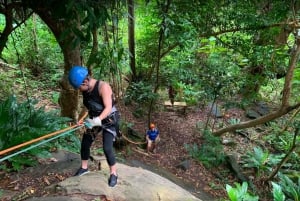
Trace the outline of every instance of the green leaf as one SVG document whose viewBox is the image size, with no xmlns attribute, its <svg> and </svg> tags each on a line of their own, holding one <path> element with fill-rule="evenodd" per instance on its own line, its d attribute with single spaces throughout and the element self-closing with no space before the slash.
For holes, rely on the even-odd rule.
<svg viewBox="0 0 300 201">
<path fill-rule="evenodd" d="M 226 185 L 226 189 L 228 196 L 229 197 L 231 201 L 238 201 L 238 194 L 236 189 L 235 189 L 231 186 L 227 184 Z"/>
<path fill-rule="evenodd" d="M 282 190 L 281 186 L 273 182 L 271 182 L 273 187 L 273 190 L 272 190 L 274 201 L 285 201 L 285 196 Z"/>
</svg>

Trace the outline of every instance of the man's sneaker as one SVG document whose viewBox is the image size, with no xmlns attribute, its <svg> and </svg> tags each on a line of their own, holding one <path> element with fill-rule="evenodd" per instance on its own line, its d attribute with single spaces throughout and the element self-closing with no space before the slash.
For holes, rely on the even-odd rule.
<svg viewBox="0 0 300 201">
<path fill-rule="evenodd" d="M 89 171 L 87 170 L 89 169 L 79 168 L 77 172 L 76 172 L 74 176 L 81 176 L 88 173 Z"/>
<path fill-rule="evenodd" d="M 109 180 L 108 179 L 108 184 L 110 187 L 114 187 L 117 183 L 117 178 L 119 177 L 115 176 L 117 175 L 111 174 Z"/>
</svg>

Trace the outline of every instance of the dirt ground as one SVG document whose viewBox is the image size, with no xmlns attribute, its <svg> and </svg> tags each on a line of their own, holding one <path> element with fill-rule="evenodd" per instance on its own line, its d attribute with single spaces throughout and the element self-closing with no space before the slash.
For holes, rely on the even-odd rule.
<svg viewBox="0 0 300 201">
<path fill-rule="evenodd" d="M 225 184 L 221 182 L 220 173 L 221 166 L 217 169 L 212 168 L 210 169 L 205 168 L 201 163 L 196 161 L 191 158 L 185 148 L 185 144 L 196 144 L 201 146 L 202 143 L 201 132 L 195 128 L 197 124 L 206 124 L 208 110 L 195 107 L 187 108 L 185 113 L 182 108 L 163 107 L 160 112 L 157 112 L 152 115 L 152 120 L 157 126 L 160 132 L 160 136 L 161 140 L 158 145 L 155 154 L 147 154 L 145 151 L 145 145 L 140 145 L 141 141 L 134 141 L 127 143 L 130 145 L 132 153 L 127 155 L 126 160 L 138 160 L 153 167 L 153 169 L 158 167 L 168 171 L 174 175 L 197 196 L 197 194 L 206 193 L 216 199 L 226 197 Z M 133 109 L 128 109 L 131 107 L 120 107 L 122 118 L 129 122 L 133 123 L 132 128 L 139 133 L 145 133 L 147 128 L 147 118 L 135 117 L 131 114 Z M 240 117 L 242 112 L 237 110 L 228 111 L 227 118 L 232 117 Z M 185 161 L 189 162 L 188 168 L 185 171 L 179 164 Z M 229 174 L 226 180 L 231 181 L 235 178 Z M 214 119 L 217 121 L 225 121 L 222 119 Z"/>
<path fill-rule="evenodd" d="M 184 114 L 182 108 L 175 108 L 167 109 L 162 107 L 160 111 L 153 114 L 152 118 L 160 132 L 161 140 L 157 147 L 155 154 L 147 154 L 145 151 L 145 142 L 141 139 L 131 139 L 130 142 L 124 139 L 129 138 L 128 134 L 124 133 L 123 141 L 127 146 L 116 150 L 118 158 L 122 161 L 132 162 L 133 161 L 139 161 L 140 164 L 144 164 L 152 170 L 160 173 L 165 172 L 170 173 L 169 178 L 173 178 L 172 180 L 187 188 L 194 194 L 199 197 L 202 193 L 206 193 L 215 199 L 226 197 L 225 184 L 221 182 L 220 172 L 223 167 L 207 169 L 200 163 L 191 159 L 184 146 L 186 144 L 191 144 L 195 143 L 201 146 L 201 132 L 197 131 L 196 124 L 200 122 L 205 123 L 207 118 L 207 113 L 199 108 L 187 108 Z M 42 196 L 48 193 L 44 190 L 46 186 L 59 182 L 71 176 L 73 172 L 66 172 L 58 174 L 48 175 L 36 174 L 36 172 L 27 171 L 23 171 L 22 175 L 22 179 L 16 177 L 15 173 L 6 173 L 4 171 L 0 172 L 1 183 L 0 187 L 15 192 L 22 192 L 32 189 L 36 189 L 31 194 L 38 196 Z M 143 136 L 147 128 L 147 119 L 145 114 L 143 117 L 134 117 L 132 107 L 119 105 L 122 121 L 130 123 L 133 130 L 139 135 Z M 189 161 L 188 166 L 186 170 L 177 165 L 184 161 Z M 93 149 L 97 149 L 102 146 L 99 138 L 93 146 Z M 237 111 L 228 112 L 227 116 L 237 116 L 242 115 Z M 233 181 L 235 177 L 228 173 L 226 177 L 227 182 Z M 18 181 L 18 185 L 14 185 L 13 177 Z M 217 121 L 225 121 L 221 119 Z"/>
</svg>

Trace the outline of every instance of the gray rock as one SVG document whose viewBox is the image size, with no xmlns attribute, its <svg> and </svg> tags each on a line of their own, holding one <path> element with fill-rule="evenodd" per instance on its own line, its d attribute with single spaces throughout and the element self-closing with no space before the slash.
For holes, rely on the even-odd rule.
<svg viewBox="0 0 300 201">
<path fill-rule="evenodd" d="M 247 117 L 251 119 L 255 119 L 260 117 L 261 115 L 257 112 L 251 109 L 249 109 L 248 111 L 247 109 L 246 116 Z"/>
<path fill-rule="evenodd" d="M 179 168 L 185 171 L 189 169 L 190 167 L 190 161 L 189 160 L 185 160 L 183 161 L 176 166 L 176 168 Z"/>
<path fill-rule="evenodd" d="M 81 201 L 84 195 L 95 196 L 101 196 L 105 195 L 110 200 L 150 201 L 156 200 L 171 201 L 202 201 L 197 198 L 188 191 L 167 179 L 159 175 L 142 168 L 132 167 L 119 163 L 117 164 L 118 172 L 118 184 L 113 188 L 108 186 L 109 169 L 107 165 L 104 156 L 101 160 L 104 167 L 103 167 L 101 171 L 92 171 L 85 175 L 78 177 L 71 177 L 61 182 L 53 187 L 55 192 L 64 196 L 56 197 L 52 196 L 40 198 L 31 198 L 26 200 L 29 201 Z"/>
<path fill-rule="evenodd" d="M 76 197 L 60 196 L 54 196 L 56 197 L 52 196 L 54 197 L 48 197 L 34 198 L 28 199 L 31 201 L 84 201 L 86 200 Z"/>
<path fill-rule="evenodd" d="M 258 103 L 254 103 L 253 106 L 246 111 L 246 117 L 250 118 L 251 119 L 255 119 L 265 115 L 269 113 L 270 111 L 270 110 L 267 104 L 263 102 L 256 102 Z"/>
<path fill-rule="evenodd" d="M 257 105 L 256 110 L 260 115 L 261 115 L 263 116 L 269 113 L 270 111 L 270 110 L 267 104 L 263 102 L 259 102 L 255 104 Z"/>
<path fill-rule="evenodd" d="M 208 104 L 208 109 L 211 110 L 211 114 L 216 117 L 218 118 L 222 118 L 223 117 L 222 113 L 217 104 L 208 103 L 210 104 Z"/>
</svg>

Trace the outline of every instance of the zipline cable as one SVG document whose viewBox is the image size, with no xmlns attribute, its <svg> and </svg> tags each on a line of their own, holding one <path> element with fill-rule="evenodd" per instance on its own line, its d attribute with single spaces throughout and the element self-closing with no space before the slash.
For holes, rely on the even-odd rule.
<svg viewBox="0 0 300 201">
<path fill-rule="evenodd" d="M 0 156 L 14 150 L 25 146 L 33 143 L 37 142 L 46 138 L 49 138 L 53 136 L 57 135 L 61 133 L 64 133 L 72 129 L 75 130 L 79 129 L 80 128 L 84 126 L 82 125 L 76 125 L 78 124 L 71 126 L 61 130 L 45 135 L 23 143 L 9 148 L 4 150 L 0 151 Z M 87 116 L 88 113 L 85 113 L 82 118 L 80 118 L 79 122 L 84 120 L 83 119 Z M 1 163 L 2 159 L 2 157 L 0 160 Z M 74 129 L 75 128 L 77 129 Z"/>
</svg>

